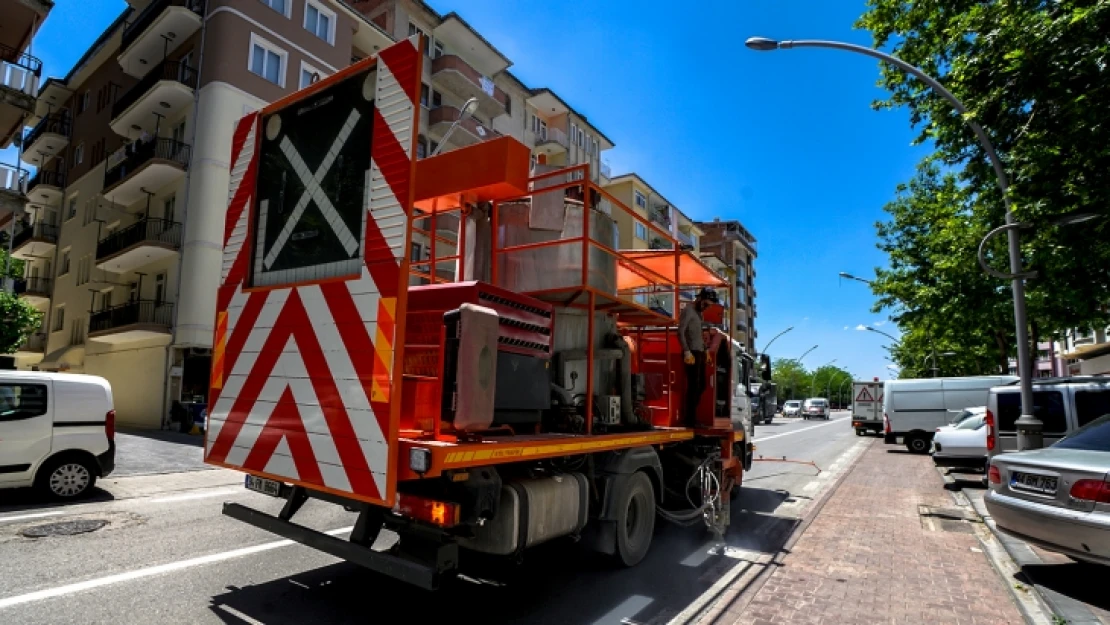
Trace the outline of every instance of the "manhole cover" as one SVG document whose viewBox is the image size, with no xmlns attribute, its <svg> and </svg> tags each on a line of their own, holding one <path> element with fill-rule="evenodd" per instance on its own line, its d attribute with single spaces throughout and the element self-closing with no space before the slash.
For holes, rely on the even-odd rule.
<svg viewBox="0 0 1110 625">
<path fill-rule="evenodd" d="M 23 536 L 31 538 L 38 538 L 52 536 L 68 536 L 92 532 L 109 524 L 108 520 L 86 519 L 46 524 L 27 528 L 21 532 Z"/>
</svg>

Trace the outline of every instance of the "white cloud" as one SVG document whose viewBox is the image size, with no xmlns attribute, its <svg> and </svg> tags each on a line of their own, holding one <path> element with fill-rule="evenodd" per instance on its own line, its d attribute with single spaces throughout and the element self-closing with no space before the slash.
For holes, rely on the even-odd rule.
<svg viewBox="0 0 1110 625">
<path fill-rule="evenodd" d="M 858 324 L 855 329 L 858 331 L 866 331 L 867 327 L 862 324 Z"/>
</svg>

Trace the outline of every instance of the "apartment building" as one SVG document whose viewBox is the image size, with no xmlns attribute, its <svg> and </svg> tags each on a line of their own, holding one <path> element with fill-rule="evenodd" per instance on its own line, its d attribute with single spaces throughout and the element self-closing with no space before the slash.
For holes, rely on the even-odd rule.
<svg viewBox="0 0 1110 625">
<path fill-rule="evenodd" d="M 719 217 L 710 222 L 698 222 L 697 226 L 704 232 L 700 239 L 700 250 L 717 256 L 735 272 L 736 311 L 733 337 L 751 353 L 755 353 L 755 340 L 758 335 L 755 326 L 757 312 L 755 300 L 756 295 L 755 280 L 756 274 L 754 263 L 758 253 L 757 240 L 738 220 L 722 221 Z"/>
<path fill-rule="evenodd" d="M 633 210 L 641 217 L 678 240 L 681 245 L 697 253 L 700 249 L 699 240 L 703 233 L 696 223 L 674 205 L 636 173 L 629 173 L 610 178 L 604 190 Z M 614 216 L 618 224 L 619 244 L 622 249 L 667 249 L 671 246 L 668 241 L 646 225 L 635 220 L 622 210 Z"/>
<path fill-rule="evenodd" d="M 1095 329 L 1075 329 L 1068 332 L 1064 338 L 1053 345 L 1054 354 L 1058 357 L 1054 359 L 1057 375 L 1110 375 L 1110 327 Z"/>
<path fill-rule="evenodd" d="M 0 149 L 8 148 L 21 133 L 27 119 L 33 112 L 42 70 L 42 61 L 33 55 L 32 43 L 35 35 L 53 7 L 51 0 L 26 0 L 0 4 Z M 20 212 L 26 202 L 26 185 L 30 175 L 27 169 L 20 161 L 0 162 L 0 230 L 12 236 L 13 216 Z"/>
<path fill-rule="evenodd" d="M 221 267 L 232 130 L 238 118 L 391 44 L 391 38 L 347 4 L 333 0 L 135 0 L 99 38 L 64 78 L 49 80 L 38 93 L 32 129 L 25 134 L 22 161 L 38 170 L 27 184 L 27 202 L 12 254 L 26 261 L 28 296 L 45 302 L 46 312 L 41 340 L 18 353 L 18 366 L 102 375 L 112 383 L 120 423 L 158 428 L 171 399 L 203 399 L 207 393 L 216 293 Z"/>
</svg>

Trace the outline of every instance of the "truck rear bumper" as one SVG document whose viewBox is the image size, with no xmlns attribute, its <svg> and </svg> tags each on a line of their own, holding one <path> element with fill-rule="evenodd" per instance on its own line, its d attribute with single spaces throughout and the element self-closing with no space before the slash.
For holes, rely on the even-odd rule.
<svg viewBox="0 0 1110 625">
<path fill-rule="evenodd" d="M 377 552 L 365 547 L 329 535 L 255 510 L 236 503 L 224 503 L 223 514 L 277 535 L 348 561 L 381 574 L 398 579 L 428 590 L 435 590 L 439 585 L 442 575 L 435 566 L 384 552 Z"/>
</svg>

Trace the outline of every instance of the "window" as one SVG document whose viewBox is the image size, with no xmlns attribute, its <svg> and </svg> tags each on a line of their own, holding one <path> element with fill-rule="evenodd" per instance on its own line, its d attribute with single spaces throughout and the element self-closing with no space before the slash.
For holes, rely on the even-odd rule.
<svg viewBox="0 0 1110 625">
<path fill-rule="evenodd" d="M 578 133 L 578 129 L 577 124 L 571 123 L 570 128 L 570 143 L 575 144 L 577 140 Z"/>
<path fill-rule="evenodd" d="M 335 13 L 316 2 L 309 0 L 306 3 L 304 22 L 304 28 L 329 44 L 334 44 L 334 32 L 336 17 Z"/>
<path fill-rule="evenodd" d="M 176 207 L 176 195 L 172 195 L 163 201 L 163 218 L 166 222 L 173 223 L 175 219 Z"/>
<path fill-rule="evenodd" d="M 105 310 L 112 307 L 112 295 L 113 291 L 110 289 L 101 292 L 101 310 Z"/>
<path fill-rule="evenodd" d="M 70 345 L 77 345 L 85 343 L 85 324 L 83 318 L 73 319 L 70 324 Z"/>
<path fill-rule="evenodd" d="M 185 135 L 185 126 L 186 122 L 184 120 L 171 129 L 171 139 L 175 145 L 183 144 Z"/>
<path fill-rule="evenodd" d="M 737 304 L 748 304 L 747 296 L 746 287 L 738 286 L 736 291 L 737 295 Z"/>
<path fill-rule="evenodd" d="M 63 305 L 56 307 L 53 319 L 52 331 L 57 332 L 62 330 L 64 326 L 65 314 L 65 309 Z"/>
<path fill-rule="evenodd" d="M 647 209 L 647 203 L 646 198 L 643 193 L 634 190 L 634 202 L 637 207 L 643 208 Z"/>
<path fill-rule="evenodd" d="M 595 138 L 593 141 L 593 151 L 596 155 L 600 153 L 600 145 L 599 141 Z"/>
<path fill-rule="evenodd" d="M 165 289 L 166 273 L 160 273 L 155 276 L 155 291 L 154 302 L 157 307 L 165 302 Z"/>
<path fill-rule="evenodd" d="M 443 44 L 438 41 L 433 43 L 432 50 L 432 58 L 437 59 L 445 54 Z"/>
<path fill-rule="evenodd" d="M 1075 395 L 1075 402 L 1077 421 L 1077 425 L 1081 427 L 1104 415 L 1110 414 L 1110 390 L 1076 390 Z"/>
<path fill-rule="evenodd" d="M 303 89 L 304 88 L 319 80 L 321 80 L 327 76 L 327 74 L 307 64 L 302 61 L 299 82 L 299 88 Z"/>
<path fill-rule="evenodd" d="M 417 158 L 420 159 L 424 158 L 428 156 L 427 143 L 427 139 L 423 135 L 419 135 L 417 142 Z"/>
<path fill-rule="evenodd" d="M 84 143 L 82 142 L 75 147 L 74 152 L 74 165 L 75 167 L 83 163 L 84 159 Z"/>
<path fill-rule="evenodd" d="M 287 60 L 287 53 L 256 35 L 252 34 L 248 67 L 251 72 L 281 87 L 285 87 L 285 67 Z"/>
<path fill-rule="evenodd" d="M 1067 430 L 1066 417 L 1062 394 L 1058 391 L 1034 391 L 1034 415 L 1044 423 L 1043 432 L 1047 435 L 1063 435 Z M 1000 432 L 1010 433 L 1015 432 L 1015 423 L 1021 414 L 1020 396 L 1019 392 L 1001 392 L 997 394 L 998 400 L 998 427 Z"/>
<path fill-rule="evenodd" d="M 76 275 L 76 285 L 80 286 L 89 282 L 90 262 L 90 257 L 87 255 L 79 258 Z"/>
<path fill-rule="evenodd" d="M 647 240 L 647 230 L 645 224 L 638 222 L 634 222 L 634 229 L 635 237 L 641 240 Z"/>
<path fill-rule="evenodd" d="M 979 414 L 966 419 L 965 419 L 958 424 L 955 429 L 960 430 L 977 430 L 981 428 L 985 425 L 985 415 Z"/>
<path fill-rule="evenodd" d="M 89 95 L 89 91 L 84 91 L 80 96 L 78 100 L 78 114 L 82 113 L 88 109 L 90 99 Z"/>
<path fill-rule="evenodd" d="M 430 95 L 431 89 L 429 85 L 423 82 L 421 86 L 420 98 L 420 102 L 421 106 L 425 107 L 429 107 L 430 101 Z"/>
<path fill-rule="evenodd" d="M 1110 450 L 1110 415 L 1094 421 L 1053 445 L 1054 448 L 1071 449 L 1106 452 Z"/>
<path fill-rule="evenodd" d="M 86 201 L 83 210 L 83 225 L 88 225 L 92 223 L 96 220 L 96 202 L 91 198 Z"/>
<path fill-rule="evenodd" d="M 70 269 L 70 251 L 70 249 L 63 250 L 62 255 L 58 276 L 60 276 L 68 274 Z"/>
<path fill-rule="evenodd" d="M 436 90 L 432 88 L 431 95 L 431 103 L 433 109 L 442 105 L 442 94 Z"/>
<path fill-rule="evenodd" d="M 47 386 L 42 384 L 28 384 L 6 383 L 0 385 L 0 421 L 12 421 L 32 418 L 46 414 L 47 410 Z"/>
<path fill-rule="evenodd" d="M 138 284 L 135 282 L 130 282 L 128 290 L 128 301 L 133 302 L 137 301 L 138 297 Z"/>
<path fill-rule="evenodd" d="M 410 261 L 417 262 L 423 260 L 422 256 L 423 256 L 422 246 L 419 242 L 411 243 L 410 254 Z"/>
<path fill-rule="evenodd" d="M 423 29 L 410 22 L 408 29 L 408 38 L 418 34 L 423 37 L 423 48 L 424 54 L 430 56 L 430 45 L 431 39 Z"/>
<path fill-rule="evenodd" d="M 434 140 L 429 140 L 428 144 L 428 155 L 435 154 L 439 147 L 439 143 Z"/>
<path fill-rule="evenodd" d="M 261 0 L 261 2 L 276 11 L 289 18 L 289 10 L 291 7 L 291 0 Z"/>
</svg>

